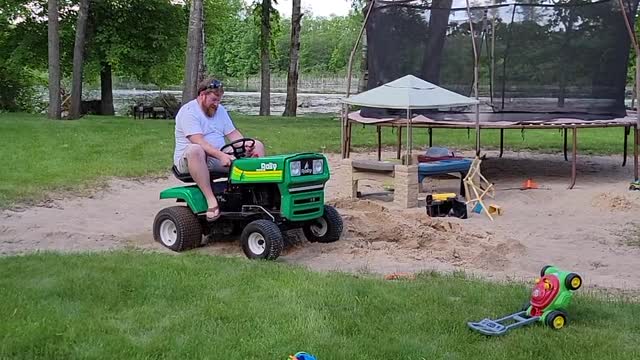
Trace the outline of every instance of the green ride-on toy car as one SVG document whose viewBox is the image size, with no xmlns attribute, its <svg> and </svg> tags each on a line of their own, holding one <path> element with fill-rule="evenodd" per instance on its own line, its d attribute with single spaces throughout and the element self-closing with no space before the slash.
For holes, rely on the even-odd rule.
<svg viewBox="0 0 640 360">
<path fill-rule="evenodd" d="M 212 222 L 206 222 L 207 201 L 197 185 L 180 186 L 167 189 L 160 193 L 160 199 L 176 199 L 187 204 L 165 208 L 158 213 L 154 220 L 153 231 L 155 240 L 174 251 L 182 251 L 202 245 L 216 234 L 228 235 L 241 229 L 241 247 L 248 258 L 273 260 L 278 258 L 284 246 L 283 231 L 301 228 L 309 241 L 327 243 L 336 241 L 340 238 L 343 228 L 342 218 L 334 207 L 324 204 L 324 187 L 330 176 L 327 159 L 320 153 L 302 153 L 255 158 L 246 156 L 245 148 L 253 145 L 255 140 L 243 138 L 226 145 L 220 150 L 236 156 L 227 173 L 211 172 L 212 186 L 220 208 L 220 217 Z M 189 174 L 180 174 L 174 165 L 172 170 L 177 178 L 184 182 L 194 182 Z"/>
</svg>

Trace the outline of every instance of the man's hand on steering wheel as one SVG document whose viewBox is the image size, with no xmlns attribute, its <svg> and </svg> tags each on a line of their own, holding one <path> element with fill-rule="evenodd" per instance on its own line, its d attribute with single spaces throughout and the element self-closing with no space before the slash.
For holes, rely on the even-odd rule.
<svg viewBox="0 0 640 360">
<path fill-rule="evenodd" d="M 223 154 L 221 158 L 219 159 L 222 166 L 225 167 L 230 167 L 230 166 L 232 162 L 235 158 L 233 155 L 226 153 L 223 152 Z"/>
<path fill-rule="evenodd" d="M 254 153 L 255 147 L 255 140 L 251 145 L 247 144 L 245 144 L 245 149 L 247 158 L 248 157 L 252 157 Z"/>
<path fill-rule="evenodd" d="M 255 146 L 255 140 L 250 138 L 240 138 L 224 146 L 219 150 L 227 154 L 232 155 L 237 159 L 243 158 L 251 155 Z"/>
</svg>

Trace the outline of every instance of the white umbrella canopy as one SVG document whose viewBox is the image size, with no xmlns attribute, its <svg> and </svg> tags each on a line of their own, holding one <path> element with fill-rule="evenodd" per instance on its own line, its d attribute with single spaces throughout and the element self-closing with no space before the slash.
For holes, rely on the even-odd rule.
<svg viewBox="0 0 640 360">
<path fill-rule="evenodd" d="M 411 75 L 410 74 L 375 88 L 350 97 L 343 98 L 341 101 L 346 104 L 378 108 L 405 109 L 430 109 L 474 105 L 479 104 L 477 100 L 459 94 L 448 90 Z"/>
<path fill-rule="evenodd" d="M 412 75 L 407 75 L 400 78 L 370 90 L 361 93 L 351 97 L 342 98 L 341 102 L 345 104 L 376 108 L 406 109 L 408 122 L 407 131 L 407 144 L 406 163 L 409 164 L 411 156 L 412 142 L 412 132 L 411 109 L 430 109 L 445 108 L 476 105 L 476 111 L 477 113 L 479 101 L 440 87 Z M 344 144 L 345 135 L 344 132 L 346 123 L 343 123 L 343 132 L 342 136 Z"/>
</svg>

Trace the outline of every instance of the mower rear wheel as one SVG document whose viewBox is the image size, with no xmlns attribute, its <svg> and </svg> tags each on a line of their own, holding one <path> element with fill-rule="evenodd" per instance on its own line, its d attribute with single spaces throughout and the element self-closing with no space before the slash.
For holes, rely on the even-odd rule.
<svg viewBox="0 0 640 360">
<path fill-rule="evenodd" d="M 311 242 L 329 243 L 337 241 L 340 237 L 343 230 L 343 223 L 342 218 L 338 212 L 334 207 L 325 204 L 323 216 L 308 223 L 303 226 L 303 231 L 307 239 Z"/>
<path fill-rule="evenodd" d="M 568 321 L 567 315 L 563 311 L 555 310 L 557 311 L 553 311 L 547 315 L 545 323 L 548 326 L 555 330 L 559 330 L 567 325 Z"/>
<path fill-rule="evenodd" d="M 570 290 L 577 290 L 581 287 L 582 283 L 582 279 L 581 278 L 578 274 L 574 273 L 569 273 L 565 279 L 565 286 Z"/>
<path fill-rule="evenodd" d="M 257 259 L 274 260 L 278 258 L 284 246 L 284 242 L 281 230 L 276 224 L 268 220 L 256 220 L 248 224 L 244 229 L 241 235 L 241 242 L 243 251 L 249 259 Z"/>
<path fill-rule="evenodd" d="M 178 252 L 196 247 L 200 245 L 202 238 L 202 228 L 195 214 L 187 206 L 175 206 L 163 209 L 155 216 L 153 230 L 154 239 L 166 247 L 174 251 Z"/>
</svg>

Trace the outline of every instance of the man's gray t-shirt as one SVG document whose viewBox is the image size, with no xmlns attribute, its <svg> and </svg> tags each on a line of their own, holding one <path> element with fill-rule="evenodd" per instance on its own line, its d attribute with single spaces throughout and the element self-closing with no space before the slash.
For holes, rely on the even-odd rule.
<svg viewBox="0 0 640 360">
<path fill-rule="evenodd" d="M 225 136 L 233 132 L 235 128 L 232 121 L 223 105 L 219 105 L 213 117 L 207 117 L 195 98 L 181 107 L 176 116 L 175 129 L 175 138 L 174 165 L 178 164 L 187 147 L 191 143 L 187 137 L 196 134 L 202 134 L 205 140 L 214 147 L 218 149 L 225 145 Z"/>
</svg>

